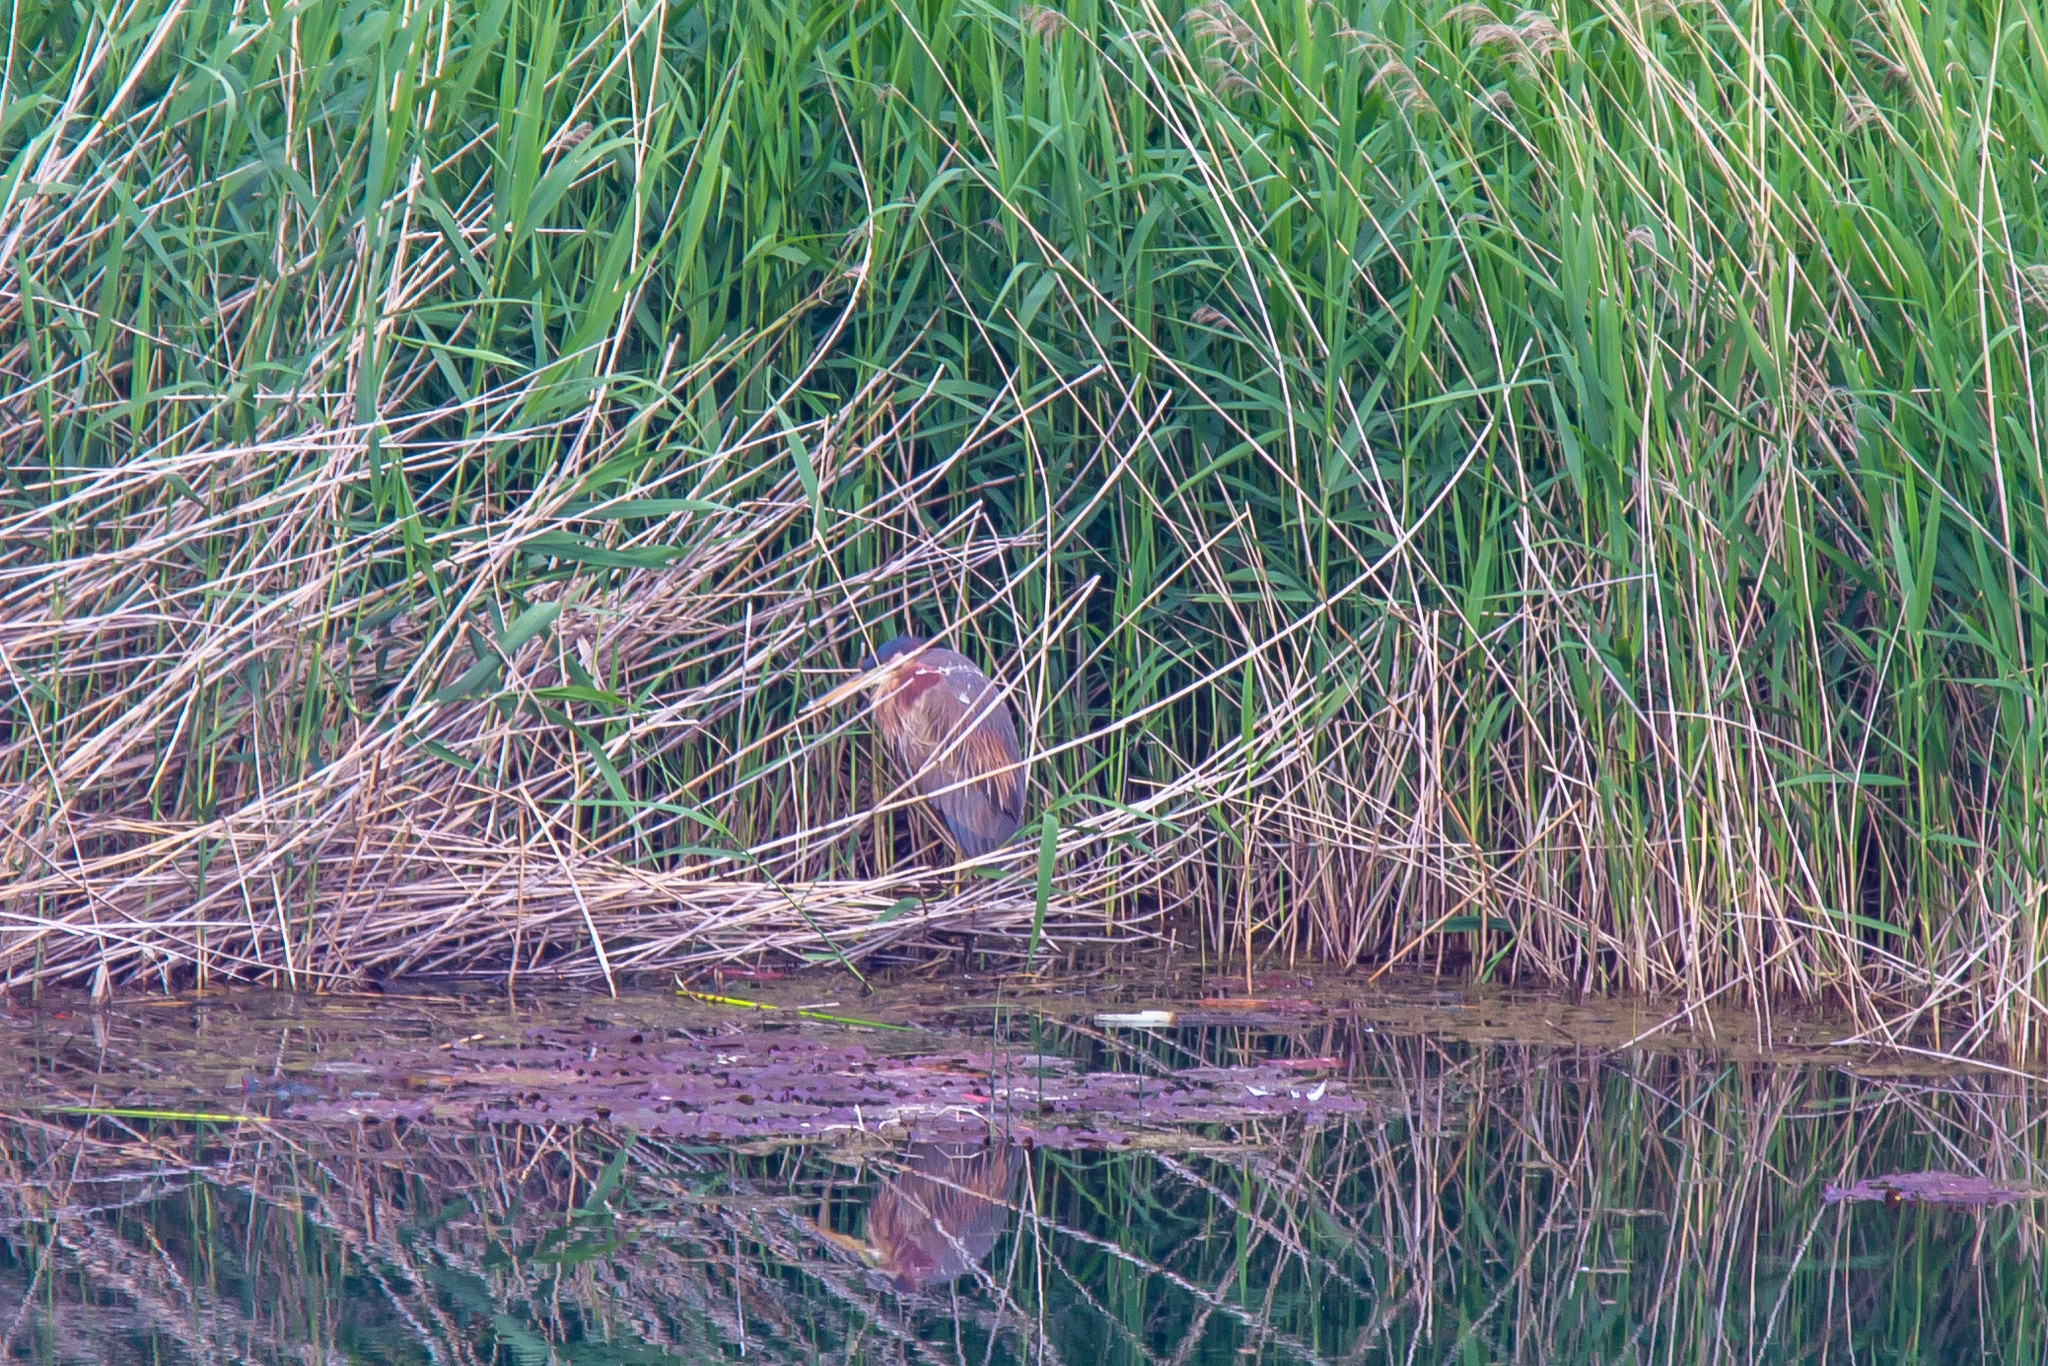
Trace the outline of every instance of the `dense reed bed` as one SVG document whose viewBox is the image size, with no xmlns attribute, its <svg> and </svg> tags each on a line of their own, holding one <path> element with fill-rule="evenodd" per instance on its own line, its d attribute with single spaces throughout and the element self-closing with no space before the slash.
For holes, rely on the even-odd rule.
<svg viewBox="0 0 2048 1366">
<path fill-rule="evenodd" d="M 2048 1040 L 2043 743 L 2048 550 L 2042 420 L 2048 19 L 2039 4 L 1457 3 L 987 3 L 317 0 L 288 9 L 128 0 L 105 8 L 20 6 L 4 79 L 0 397 L 0 961 L 9 980 L 328 982 L 411 969 L 616 973 L 744 954 L 854 960 L 972 926 L 986 946 L 1159 936 L 1226 958 L 1401 959 L 1685 997 L 1789 995 L 1850 1008 L 1870 1034 L 2037 1057 Z M 868 644 L 905 629 L 945 635 L 1009 687 L 1034 759 L 1026 839 L 964 880 L 851 716 L 812 705 Z"/>
<path fill-rule="evenodd" d="M 2045 1343 L 2043 1230 L 2039 1201 L 1985 1210 L 1826 1203 L 1823 1182 L 1930 1165 L 2039 1185 L 2044 1175 L 2042 1098 L 2036 1083 L 2001 1077 L 1871 1081 L 1821 1069 L 1756 1069 L 1674 1054 L 1619 1063 L 1521 1046 L 1478 1050 L 1336 1030 L 1321 1040 L 1389 1102 L 1383 1121 L 1244 1126 L 1211 1132 L 1191 1153 L 1030 1154 L 1004 1237 L 958 1282 L 908 1293 L 871 1274 L 817 1232 L 820 1219 L 856 1232 L 894 1163 L 798 1149 L 746 1156 L 587 1129 L 508 1126 L 314 1131 L 290 1124 L 211 1132 L 117 1117 L 92 1122 L 13 1114 L 0 1152 L 0 1324 L 10 1351 L 58 1359 L 342 1359 L 548 1362 L 630 1352 L 652 1362 L 737 1355 L 768 1361 L 1000 1363 L 1396 1363 L 1417 1360 L 1764 1363 L 1814 1360 L 2038 1362 Z"/>
</svg>

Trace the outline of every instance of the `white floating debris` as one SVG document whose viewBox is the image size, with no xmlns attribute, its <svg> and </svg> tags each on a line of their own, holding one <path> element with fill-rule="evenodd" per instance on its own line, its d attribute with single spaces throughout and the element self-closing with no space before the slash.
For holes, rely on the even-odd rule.
<svg viewBox="0 0 2048 1366">
<path fill-rule="evenodd" d="M 1172 1026 L 1176 1019 L 1175 1012 L 1167 1010 L 1148 1010 L 1126 1013 L 1098 1013 L 1093 1018 L 1096 1026 L 1108 1028 L 1155 1028 Z"/>
</svg>

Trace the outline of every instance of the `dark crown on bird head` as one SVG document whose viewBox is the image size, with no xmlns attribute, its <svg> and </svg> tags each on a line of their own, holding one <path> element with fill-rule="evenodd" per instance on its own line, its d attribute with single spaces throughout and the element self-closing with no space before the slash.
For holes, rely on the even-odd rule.
<svg viewBox="0 0 2048 1366">
<path fill-rule="evenodd" d="M 859 666 L 863 671 L 872 670 L 901 656 L 921 649 L 928 643 L 926 638 L 908 635 L 894 638 L 882 645 L 874 653 L 862 659 Z"/>
</svg>

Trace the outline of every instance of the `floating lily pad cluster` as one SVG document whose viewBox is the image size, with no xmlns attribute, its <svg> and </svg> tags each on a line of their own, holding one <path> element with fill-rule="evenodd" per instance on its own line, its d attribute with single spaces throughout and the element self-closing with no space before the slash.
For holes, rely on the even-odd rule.
<svg viewBox="0 0 2048 1366">
<path fill-rule="evenodd" d="M 609 1029 L 529 1031 L 521 1045 L 359 1053 L 353 1060 L 321 1064 L 333 1084 L 317 1097 L 293 1097 L 286 1112 L 294 1119 L 317 1121 L 554 1124 L 595 1121 L 653 1136 L 729 1142 L 876 1137 L 888 1139 L 1005 1135 L 1012 1141 L 1057 1147 L 1118 1145 L 1136 1133 L 1297 1117 L 1315 1118 L 1367 1112 L 1369 1104 L 1339 1079 L 1319 1074 L 1321 1062 L 1087 1073 L 1068 1059 L 1012 1050 L 918 1054 L 884 1053 L 845 1038 L 792 1030 L 693 1037 Z"/>
<path fill-rule="evenodd" d="M 1979 1175 L 1932 1171 L 1882 1175 L 1863 1179 L 1845 1187 L 1827 1183 L 1823 1188 L 1823 1199 L 1828 1203 L 1873 1201 L 1889 1204 L 1934 1204 L 1976 1207 L 2012 1204 L 2048 1196 L 2048 1191 L 2025 1183 L 2004 1181 Z"/>
</svg>

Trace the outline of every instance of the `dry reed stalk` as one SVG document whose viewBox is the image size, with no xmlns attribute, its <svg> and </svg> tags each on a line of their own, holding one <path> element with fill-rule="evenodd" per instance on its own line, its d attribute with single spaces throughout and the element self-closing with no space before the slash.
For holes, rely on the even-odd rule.
<svg viewBox="0 0 2048 1366">
<path fill-rule="evenodd" d="M 588 975 L 673 969 L 739 955 L 853 958 L 955 928 L 1016 936 L 1034 912 L 1028 855 L 995 857 L 1012 875 L 943 897 L 919 864 L 869 878 L 831 877 L 833 844 L 911 802 L 891 780 L 860 802 L 840 719 L 798 713 L 736 750 L 718 740 L 764 678 L 793 671 L 801 692 L 821 691 L 860 642 L 854 627 L 892 599 L 947 581 L 962 606 L 1009 599 L 1057 546 L 993 533 L 972 513 L 905 542 L 896 559 L 817 591 L 810 563 L 762 554 L 809 510 L 797 474 L 726 509 L 736 451 L 709 457 L 689 499 L 715 511 L 677 515 L 596 552 L 611 559 L 688 534 L 689 553 L 598 585 L 575 579 L 505 596 L 521 548 L 542 529 L 602 525 L 603 503 L 566 515 L 577 465 L 470 529 L 438 567 L 455 608 L 427 632 L 418 578 L 350 597 L 399 531 L 327 539 L 328 509 L 365 479 L 357 430 L 272 447 L 131 463 L 74 481 L 4 529 L 17 546 L 51 537 L 60 518 L 93 527 L 95 546 L 52 566 L 27 560 L 0 567 L 0 665 L 24 706 L 33 680 L 78 697 L 63 717 L 24 726 L 0 759 L 13 774 L 0 814 L 11 881 L 0 960 L 10 979 L 79 977 L 168 984 L 189 974 L 326 984 L 403 971 L 513 970 Z M 1341 772 L 1310 760 L 1296 710 L 1316 703 L 1315 673 L 1282 649 L 1247 652 L 1278 703 L 1253 732 L 1122 808 L 1063 825 L 1050 942 L 1131 935 L 1195 905 L 1176 871 L 1209 857 L 1258 764 L 1259 843 L 1283 859 L 1306 842 L 1400 866 L 1402 846 L 1360 841 Z M 201 780 L 177 751 L 203 725 L 241 735 L 246 767 L 213 778 L 213 820 L 149 819 L 150 808 Z M 290 772 L 294 703 L 337 685 L 360 703 L 325 744 L 325 762 Z M 388 460 L 429 489 L 463 466 L 464 448 L 407 439 L 433 424 L 424 416 L 384 439 Z M 600 679 L 609 696 L 635 699 L 599 742 L 544 700 Z M 942 464 L 815 535 L 825 540 L 901 522 Z M 505 650 L 463 651 L 454 622 L 496 620 L 499 640 L 519 632 L 516 619 L 547 622 Z M 757 832 L 740 847 L 699 849 L 648 868 L 640 856 L 706 830 Z M 833 446 L 831 432 L 876 424 L 856 412 L 813 425 L 821 458 L 860 462 L 877 447 Z M 1033 762 L 1101 746 L 1148 716 L 1143 712 L 1038 751 Z M 225 543 L 242 549 L 205 577 L 175 571 L 188 546 Z M 1286 639 L 1300 627 L 1269 601 L 1260 622 L 1239 608 L 1245 639 Z M 1060 701 L 1029 696 L 1047 661 L 1027 656 L 1011 676 L 1027 718 Z M 1229 571 L 1210 543 L 1190 546 L 1192 572 L 1225 593 Z M 1327 726 L 1321 739 L 1352 752 L 1375 723 L 1362 716 Z M 701 756 L 687 780 L 661 782 L 663 756 L 693 746 Z M 1462 860 L 1426 852 L 1421 831 L 1411 853 L 1449 887 Z M 201 719 L 203 700 L 255 673 L 266 679 Z M 628 821 L 590 815 L 628 789 L 644 808 Z M 696 677 L 688 687 L 645 691 L 684 660 Z M 617 436 L 581 451 L 587 467 L 613 457 Z M 155 498 L 170 478 L 206 500 Z M 1253 894 L 1277 863 L 1246 862 Z M 884 915 L 908 895 L 926 902 L 917 915 Z M 1033 646 L 1055 651 L 1063 633 L 1055 621 Z M 784 805 L 795 790 L 811 798 L 793 822 Z M 563 425 L 591 429 L 588 409 Z"/>
</svg>

